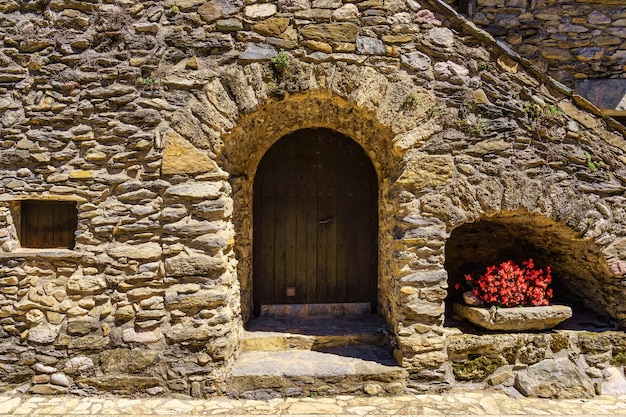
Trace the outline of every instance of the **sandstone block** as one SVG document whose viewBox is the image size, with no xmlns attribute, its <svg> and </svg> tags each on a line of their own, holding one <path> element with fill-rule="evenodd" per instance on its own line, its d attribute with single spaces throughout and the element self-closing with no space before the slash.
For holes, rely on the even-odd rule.
<svg viewBox="0 0 626 417">
<path fill-rule="evenodd" d="M 277 13 L 277 5 L 269 3 L 263 4 L 255 4 L 244 7 L 244 14 L 247 18 L 254 19 L 260 19 L 269 17 Z"/>
<path fill-rule="evenodd" d="M 415 190 L 419 190 L 428 187 L 437 187 L 442 186 L 450 182 L 452 178 L 454 170 L 454 162 L 451 156 L 427 155 L 420 155 L 410 160 L 405 169 L 398 180 L 399 183 Z"/>
<path fill-rule="evenodd" d="M 228 295 L 227 292 L 214 289 L 205 289 L 189 294 L 168 294 L 165 298 L 165 305 L 168 310 L 188 310 L 213 309 L 221 305 L 225 305 L 228 299 Z"/>
<path fill-rule="evenodd" d="M 135 259 L 143 261 L 154 260 L 160 259 L 162 253 L 162 249 L 160 244 L 154 242 L 139 244 L 131 244 L 116 242 L 109 244 L 107 252 L 111 257 L 116 258 L 126 257 L 131 259 Z"/>
<path fill-rule="evenodd" d="M 356 5 L 348 3 L 333 11 L 332 16 L 333 20 L 340 21 L 353 21 L 359 18 L 360 13 Z"/>
<path fill-rule="evenodd" d="M 66 362 L 64 366 L 63 371 L 68 374 L 79 374 L 88 373 L 94 370 L 95 366 L 93 360 L 88 357 L 84 356 L 76 356 L 71 358 Z"/>
<path fill-rule="evenodd" d="M 354 23 L 343 22 L 339 23 L 315 24 L 304 26 L 299 32 L 307 39 L 325 42 L 344 42 L 355 43 L 359 28 Z"/>
<path fill-rule="evenodd" d="M 164 383 L 162 379 L 155 377 L 131 376 L 105 376 L 85 378 L 77 378 L 76 383 L 80 385 L 85 385 L 108 391 L 117 390 L 121 390 L 125 392 L 136 392 L 147 388 L 159 386 Z"/>
<path fill-rule="evenodd" d="M 449 29 L 444 27 L 436 27 L 428 30 L 425 35 L 424 38 L 434 44 L 442 47 L 449 48 L 453 46 L 455 42 L 454 36 L 453 32 Z"/>
<path fill-rule="evenodd" d="M 201 5 L 197 8 L 197 12 L 207 23 L 211 23 L 219 19 L 227 16 L 237 11 L 236 7 L 232 5 L 232 2 L 225 0 L 213 0 L 209 1 L 203 1 Z"/>
<path fill-rule="evenodd" d="M 189 321 L 184 321 L 181 323 L 175 324 L 164 334 L 170 343 L 182 343 L 194 345 L 204 345 L 209 340 L 214 339 L 224 334 L 223 326 L 219 326 L 217 327 L 205 325 L 195 326 Z"/>
<path fill-rule="evenodd" d="M 215 171 L 217 167 L 216 163 L 206 154 L 206 152 L 197 148 L 187 140 L 171 129 L 167 134 L 166 139 L 161 168 L 163 175 L 186 174 L 202 173 Z"/>
<path fill-rule="evenodd" d="M 289 24 L 289 19 L 280 17 L 281 18 L 270 18 L 253 25 L 253 29 L 254 31 L 267 36 L 278 36 L 284 32 L 287 28 Z"/>
<path fill-rule="evenodd" d="M 215 182 L 203 181 L 196 181 L 198 182 L 184 183 L 169 187 L 165 192 L 165 197 L 170 199 L 177 198 L 184 199 L 188 198 L 193 199 L 216 199 L 220 197 L 221 193 L 222 183 L 219 181 Z"/>
<path fill-rule="evenodd" d="M 67 326 L 67 333 L 71 335 L 79 335 L 83 336 L 91 332 L 95 328 L 96 324 L 95 320 L 91 317 L 82 317 L 69 320 Z"/>
<path fill-rule="evenodd" d="M 59 334 L 60 330 L 60 326 L 56 325 L 52 325 L 44 321 L 36 326 L 28 330 L 28 341 L 31 342 L 43 344 L 49 344 L 54 342 Z"/>
<path fill-rule="evenodd" d="M 201 276 L 214 277 L 222 272 L 226 269 L 226 265 L 225 260 L 221 257 L 213 257 L 199 254 L 192 256 L 187 256 L 182 254 L 175 257 L 167 259 L 165 262 L 165 269 L 167 274 L 171 276 L 182 276 L 197 275 Z"/>
<path fill-rule="evenodd" d="M 558 48 L 551 47 L 541 48 L 541 55 L 545 58 L 550 60 L 554 60 L 564 62 L 571 61 L 572 57 L 571 53 L 567 50 Z"/>
<path fill-rule="evenodd" d="M 515 381 L 515 387 L 523 394 L 528 397 L 555 398 L 565 399 L 570 398 L 592 398 L 595 394 L 595 390 L 589 377 L 572 362 L 566 358 L 560 358 L 558 359 L 547 359 L 523 370 L 518 373 Z"/>
<path fill-rule="evenodd" d="M 541 330 L 551 328 L 572 316 L 572 309 L 567 306 L 561 306 L 557 305 L 551 306 L 527 307 L 497 308 L 489 309 L 482 307 L 475 307 L 455 304 L 454 307 L 456 313 L 460 316 L 479 326 L 492 330 L 522 331 L 527 330 Z"/>
<path fill-rule="evenodd" d="M 83 276 L 82 272 L 79 271 L 71 276 L 68 280 L 66 287 L 68 294 L 95 294 L 100 293 L 107 288 L 107 284 L 103 275 L 89 276 Z"/>
<path fill-rule="evenodd" d="M 125 305 L 127 306 L 122 306 L 117 308 L 115 314 L 115 319 L 119 321 L 127 321 L 133 319 L 135 315 L 135 311 L 131 305 Z"/>
<path fill-rule="evenodd" d="M 94 334 L 89 335 L 80 337 L 72 337 L 65 335 L 61 335 L 59 338 L 59 345 L 67 345 L 69 349 L 86 350 L 96 350 L 103 349 L 108 346 L 110 342 L 109 338 Z"/>
<path fill-rule="evenodd" d="M 158 352 L 153 350 L 139 349 L 114 349 L 102 353 L 100 358 L 102 370 L 106 374 L 129 373 L 134 373 L 147 367 L 154 363 L 158 356 Z"/>
<path fill-rule="evenodd" d="M 147 331 L 141 331 L 137 332 L 132 328 L 126 328 L 122 333 L 122 340 L 127 343 L 140 343 L 145 344 L 156 343 L 163 340 L 163 335 L 160 329 L 158 329 Z"/>
<path fill-rule="evenodd" d="M 39 385 L 34 385 L 27 391 L 31 394 L 40 395 L 58 395 L 65 394 L 68 392 L 68 388 L 57 385 L 47 384 L 37 384 Z"/>
</svg>

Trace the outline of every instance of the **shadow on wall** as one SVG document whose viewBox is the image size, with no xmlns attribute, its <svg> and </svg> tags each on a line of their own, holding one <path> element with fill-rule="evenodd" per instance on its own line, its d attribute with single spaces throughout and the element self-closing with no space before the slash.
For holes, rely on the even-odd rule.
<svg viewBox="0 0 626 417">
<path fill-rule="evenodd" d="M 455 290 L 455 284 L 464 282 L 466 273 L 476 277 L 484 273 L 487 267 L 511 260 L 519 264 L 532 257 L 537 268 L 552 267 L 552 286 L 554 293 L 552 303 L 567 305 L 573 308 L 573 317 L 560 325 L 560 328 L 583 330 L 604 330 L 615 327 L 610 324 L 613 318 L 607 308 L 611 291 L 603 281 L 602 257 L 589 243 L 578 238 L 576 233 L 567 226 L 560 224 L 545 216 L 537 214 L 522 213 L 511 215 L 502 215 L 482 219 L 459 227 L 453 231 L 446 245 L 446 258 L 445 267 L 448 273 L 448 295 L 446 299 L 446 326 L 463 328 L 466 332 L 476 331 L 470 325 L 456 319 L 453 313 L 453 303 L 462 301 L 462 291 Z"/>
</svg>

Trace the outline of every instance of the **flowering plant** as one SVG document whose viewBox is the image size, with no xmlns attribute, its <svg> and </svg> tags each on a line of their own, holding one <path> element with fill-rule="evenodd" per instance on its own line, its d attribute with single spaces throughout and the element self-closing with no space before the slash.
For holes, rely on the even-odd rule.
<svg viewBox="0 0 626 417">
<path fill-rule="evenodd" d="M 548 305 L 553 294 L 552 289 L 548 288 L 552 280 L 551 270 L 549 266 L 545 268 L 545 272 L 541 269 L 535 269 L 533 259 L 522 262 L 522 268 L 510 260 L 502 263 L 498 266 L 493 265 L 488 267 L 485 274 L 475 278 L 468 274 L 465 278 L 466 284 L 470 286 L 474 297 L 486 304 L 502 307 L 529 306 L 541 306 Z M 458 290 L 463 286 L 458 282 L 454 287 Z"/>
</svg>

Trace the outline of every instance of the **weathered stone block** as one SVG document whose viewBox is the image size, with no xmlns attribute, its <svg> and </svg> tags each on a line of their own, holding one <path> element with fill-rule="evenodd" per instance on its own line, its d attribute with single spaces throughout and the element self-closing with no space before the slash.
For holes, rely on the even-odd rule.
<svg viewBox="0 0 626 417">
<path fill-rule="evenodd" d="M 172 199 L 178 198 L 179 199 L 216 199 L 222 195 L 220 191 L 223 185 L 220 181 L 215 182 L 199 181 L 197 182 L 185 183 L 172 186 L 165 191 L 165 197 Z"/>
<path fill-rule="evenodd" d="M 595 394 L 595 390 L 589 377 L 567 358 L 561 358 L 557 359 L 547 359 L 537 364 L 531 366 L 519 372 L 516 377 L 515 386 L 524 396 L 546 398 L 592 398 Z"/>
<path fill-rule="evenodd" d="M 494 330 L 516 331 L 549 329 L 572 316 L 572 310 L 570 307 L 557 305 L 549 306 L 527 307 L 497 308 L 490 309 L 483 307 L 475 307 L 458 304 L 454 304 L 456 314 L 483 328 Z"/>
<path fill-rule="evenodd" d="M 43 322 L 28 330 L 28 340 L 31 342 L 43 344 L 50 344 L 54 342 L 59 334 L 60 330 L 60 326 L 56 325 L 52 325 L 46 322 Z"/>
<path fill-rule="evenodd" d="M 153 350 L 137 349 L 114 349 L 102 353 L 100 357 L 101 367 L 105 374 L 134 373 L 149 366 L 154 363 L 158 356 L 158 352 Z"/>
<path fill-rule="evenodd" d="M 195 310 L 202 309 L 212 309 L 221 305 L 225 305 L 228 299 L 228 295 L 227 292 L 216 289 L 208 289 L 189 294 L 176 294 L 178 295 L 168 294 L 165 297 L 165 305 L 168 310 L 178 309 L 179 310 L 186 310 L 191 309 Z"/>
<path fill-rule="evenodd" d="M 132 244 L 115 242 L 110 244 L 107 251 L 111 257 L 116 258 L 126 257 L 131 259 L 135 259 L 143 261 L 154 260 L 160 259 L 162 253 L 162 249 L 160 244 L 154 242 L 139 244 Z"/>
<path fill-rule="evenodd" d="M 107 288 L 106 278 L 102 275 L 92 276 L 83 276 L 81 270 L 71 276 L 68 280 L 66 287 L 68 294 L 95 294 L 100 293 Z"/>
<path fill-rule="evenodd" d="M 209 340 L 217 338 L 225 334 L 227 330 L 227 326 L 210 326 L 203 324 L 198 326 L 193 324 L 190 320 L 186 319 L 179 323 L 174 325 L 164 334 L 170 343 L 181 343 L 195 345 L 204 345 Z"/>
<path fill-rule="evenodd" d="M 223 257 L 219 256 L 214 257 L 198 254 L 191 256 L 181 254 L 172 258 L 166 259 L 165 264 L 165 270 L 167 274 L 174 277 L 196 275 L 214 278 L 226 269 L 226 261 Z"/>
<path fill-rule="evenodd" d="M 410 160 L 402 174 L 398 180 L 399 183 L 415 190 L 419 190 L 426 187 L 436 187 L 444 185 L 450 182 L 453 176 L 454 170 L 454 163 L 451 156 L 425 155 L 417 155 Z"/>
<path fill-rule="evenodd" d="M 326 42 L 346 42 L 355 43 L 359 28 L 353 23 L 341 22 L 343 23 L 333 23 L 309 25 L 303 27 L 300 32 L 304 37 L 308 39 Z"/>
<path fill-rule="evenodd" d="M 214 161 L 204 151 L 197 148 L 187 140 L 174 131 L 170 130 L 167 135 L 166 139 L 161 168 L 163 175 L 186 174 L 202 173 L 215 171 L 217 167 Z"/>
</svg>

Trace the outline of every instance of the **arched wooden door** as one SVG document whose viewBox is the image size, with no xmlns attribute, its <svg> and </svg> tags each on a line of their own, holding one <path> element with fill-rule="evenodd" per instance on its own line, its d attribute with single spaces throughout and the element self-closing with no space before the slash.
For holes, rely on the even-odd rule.
<svg viewBox="0 0 626 417">
<path fill-rule="evenodd" d="M 378 226 L 377 203 L 377 177 L 372 163 L 362 148 L 351 139 L 328 129 L 305 129 L 285 136 L 272 146 L 260 162 L 254 182 L 254 300 L 255 314 L 259 315 L 260 305 L 281 304 L 341 303 L 369 302 L 373 312 L 376 308 L 377 286 L 377 234 Z"/>
</svg>

